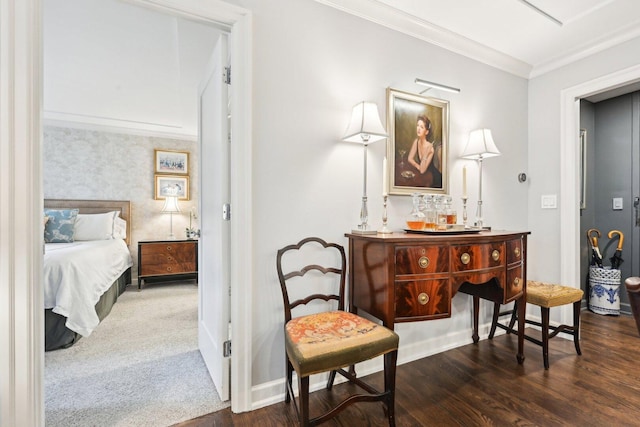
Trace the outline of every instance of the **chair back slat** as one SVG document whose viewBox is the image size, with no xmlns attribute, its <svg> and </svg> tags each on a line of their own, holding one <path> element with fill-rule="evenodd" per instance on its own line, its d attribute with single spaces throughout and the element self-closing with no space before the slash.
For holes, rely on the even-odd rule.
<svg viewBox="0 0 640 427">
<path fill-rule="evenodd" d="M 278 275 L 284 303 L 285 323 L 292 319 L 292 309 L 301 306 L 305 306 L 314 301 L 319 300 L 327 302 L 337 301 L 337 310 L 344 310 L 344 293 L 346 278 L 346 256 L 343 246 L 333 243 L 328 243 L 322 239 L 315 237 L 310 237 L 302 240 L 296 244 L 290 245 L 278 250 L 276 262 Z M 317 281 L 312 280 L 306 275 L 311 272 L 319 272 L 322 276 L 337 275 L 338 281 L 337 290 L 333 288 L 333 292 L 319 293 L 317 287 Z M 284 272 L 283 259 L 286 254 L 292 255 L 295 251 L 302 257 L 298 264 L 306 264 L 291 271 Z M 316 246 L 312 254 L 315 259 L 309 264 L 302 250 L 310 246 Z M 333 265 L 321 265 L 316 258 L 332 260 Z M 294 292 L 294 288 L 297 294 L 302 294 L 291 303 L 289 294 Z M 290 280 L 295 278 L 301 278 L 301 280 Z M 304 292 L 307 287 L 308 291 Z"/>
</svg>

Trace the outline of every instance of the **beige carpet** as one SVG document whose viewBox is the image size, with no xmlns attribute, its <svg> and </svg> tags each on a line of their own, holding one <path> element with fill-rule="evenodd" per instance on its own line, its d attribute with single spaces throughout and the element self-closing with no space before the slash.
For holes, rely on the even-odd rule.
<svg viewBox="0 0 640 427">
<path fill-rule="evenodd" d="M 180 283 L 148 284 L 139 292 L 134 284 L 121 296 L 109 315 L 89 337 L 83 338 L 71 348 L 45 353 L 45 414 L 47 427 L 64 426 L 167 426 L 227 407 L 230 402 L 221 402 L 197 348 L 197 287 L 192 280 Z"/>
</svg>

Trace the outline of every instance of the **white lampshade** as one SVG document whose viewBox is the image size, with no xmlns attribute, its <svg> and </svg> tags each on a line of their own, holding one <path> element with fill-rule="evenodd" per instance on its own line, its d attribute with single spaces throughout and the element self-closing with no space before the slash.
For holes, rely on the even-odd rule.
<svg viewBox="0 0 640 427">
<path fill-rule="evenodd" d="M 494 142 L 492 136 L 490 129 L 478 129 L 471 132 L 469 138 L 467 145 L 461 157 L 463 158 L 476 160 L 491 157 L 498 156 L 501 154 Z"/>
<path fill-rule="evenodd" d="M 162 209 L 162 212 L 169 213 L 175 213 L 180 212 L 180 209 L 178 203 L 178 198 L 174 196 L 166 196 L 164 205 Z"/>
<path fill-rule="evenodd" d="M 368 144 L 379 140 L 384 139 L 388 136 L 384 127 L 381 122 L 376 104 L 372 102 L 361 102 L 353 107 L 351 119 L 343 138 L 344 141 Z"/>
</svg>

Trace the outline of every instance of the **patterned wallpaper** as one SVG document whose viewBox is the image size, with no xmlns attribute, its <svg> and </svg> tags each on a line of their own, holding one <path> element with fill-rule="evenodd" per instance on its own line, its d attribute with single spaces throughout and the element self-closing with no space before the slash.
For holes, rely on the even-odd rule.
<svg viewBox="0 0 640 427">
<path fill-rule="evenodd" d="M 198 194 L 198 143 L 192 141 L 49 126 L 44 126 L 43 157 L 44 197 L 63 199 L 126 200 L 131 202 L 131 250 L 134 260 L 133 275 L 137 277 L 137 244 L 139 240 L 168 238 L 170 228 L 169 214 L 162 214 L 163 200 L 154 200 L 154 149 L 189 151 L 190 200 L 179 202 L 182 213 L 173 215 L 173 231 L 177 238 L 185 238 L 185 229 L 189 224 L 189 210 L 197 206 Z M 193 226 L 198 228 L 196 219 Z"/>
</svg>

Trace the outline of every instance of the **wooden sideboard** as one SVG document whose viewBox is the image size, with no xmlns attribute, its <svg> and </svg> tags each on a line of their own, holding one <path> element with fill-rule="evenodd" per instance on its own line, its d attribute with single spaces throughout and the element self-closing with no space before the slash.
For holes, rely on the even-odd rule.
<svg viewBox="0 0 640 427">
<path fill-rule="evenodd" d="M 357 312 L 362 310 L 380 319 L 384 325 L 393 330 L 395 323 L 430 320 L 451 317 L 451 299 L 459 291 L 473 296 L 474 318 L 473 342 L 478 343 L 478 315 L 480 298 L 504 304 L 524 298 L 526 290 L 526 245 L 529 232 L 483 231 L 478 233 L 449 234 L 400 233 L 371 235 L 345 234 L 349 239 L 349 295 L 350 311 Z M 518 322 L 518 362 L 523 363 L 524 322 Z M 526 304 L 522 303 L 518 305 L 518 318 L 524 319 Z"/>
</svg>

